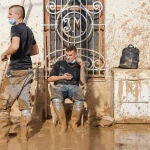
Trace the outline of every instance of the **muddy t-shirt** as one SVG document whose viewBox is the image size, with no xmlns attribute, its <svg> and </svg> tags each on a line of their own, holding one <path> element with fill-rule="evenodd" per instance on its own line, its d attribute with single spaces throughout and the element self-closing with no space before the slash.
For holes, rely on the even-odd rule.
<svg viewBox="0 0 150 150">
<path fill-rule="evenodd" d="M 30 68 L 32 68 L 32 63 L 30 55 L 32 49 L 32 45 L 36 44 L 36 42 L 34 38 L 34 36 L 30 28 L 25 25 L 27 24 L 23 23 L 20 23 L 20 24 L 13 26 L 12 25 L 11 32 L 11 41 L 13 37 L 19 37 L 20 39 L 20 44 L 19 48 L 16 53 L 12 54 L 10 58 L 10 69 L 13 70 L 24 70 Z"/>
<path fill-rule="evenodd" d="M 72 75 L 74 77 L 70 80 L 61 80 L 54 82 L 55 86 L 57 84 L 66 84 L 79 85 L 80 75 L 80 65 L 76 63 L 69 63 L 65 60 L 61 60 L 61 61 L 56 62 L 53 67 L 52 71 L 50 72 L 50 76 L 61 76 L 65 74 L 63 73 L 68 73 Z"/>
</svg>

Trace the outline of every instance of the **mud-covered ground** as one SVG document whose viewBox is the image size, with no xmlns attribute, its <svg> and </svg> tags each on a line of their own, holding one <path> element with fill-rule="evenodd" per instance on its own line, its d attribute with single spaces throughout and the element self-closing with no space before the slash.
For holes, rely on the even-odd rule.
<svg viewBox="0 0 150 150">
<path fill-rule="evenodd" d="M 33 122 L 31 126 L 30 133 L 30 137 L 28 142 L 26 143 L 21 143 L 21 142 L 17 140 L 17 136 L 16 135 L 12 135 L 8 144 L 9 145 L 1 145 L 0 150 L 150 150 L 150 125 L 148 124 L 116 124 L 110 127 L 87 127 L 79 129 L 79 132 L 75 132 L 70 129 L 64 134 L 59 134 L 59 128 L 54 128 L 54 127 L 51 120 L 46 120 L 45 122 L 41 123 L 37 122 Z"/>
</svg>

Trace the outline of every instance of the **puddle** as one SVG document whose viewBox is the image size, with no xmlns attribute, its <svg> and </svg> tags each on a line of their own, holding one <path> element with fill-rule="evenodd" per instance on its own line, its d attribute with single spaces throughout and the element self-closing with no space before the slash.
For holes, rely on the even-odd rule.
<svg viewBox="0 0 150 150">
<path fill-rule="evenodd" d="M 0 146 L 0 150 L 13 150 L 11 149 L 18 150 L 150 150 L 150 141 L 149 143 L 150 135 L 150 125 L 146 124 L 117 124 L 113 126 L 109 127 L 101 128 L 103 127 L 91 127 L 93 128 L 86 127 L 82 129 L 81 128 L 79 132 L 74 132 L 70 129 L 64 134 L 58 134 L 59 129 L 57 130 L 53 127 L 52 121 L 48 120 L 41 125 L 37 122 L 32 126 L 32 130 L 30 132 L 30 136 L 29 141 L 25 144 L 19 142 L 15 136 L 11 137 L 10 141 L 8 144 L 7 148 L 4 146 Z"/>
</svg>

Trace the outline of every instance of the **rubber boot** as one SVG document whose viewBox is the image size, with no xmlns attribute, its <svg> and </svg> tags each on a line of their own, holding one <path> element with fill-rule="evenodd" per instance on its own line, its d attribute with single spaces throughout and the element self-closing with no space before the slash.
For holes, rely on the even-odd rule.
<svg viewBox="0 0 150 150">
<path fill-rule="evenodd" d="M 67 129 L 66 116 L 64 108 L 62 101 L 56 102 L 57 101 L 54 102 L 53 100 L 53 103 L 54 109 L 58 118 L 58 119 L 60 126 L 60 131 L 58 132 L 62 133 L 65 133 Z"/>
<path fill-rule="evenodd" d="M 11 123 L 10 120 L 10 113 L 9 112 L 1 111 L 0 114 L 0 145 L 3 144 L 7 144 L 8 142 L 8 135 Z"/>
<path fill-rule="evenodd" d="M 74 129 L 76 132 L 80 123 L 80 120 L 83 109 L 83 102 L 81 101 L 76 102 L 74 103 L 72 112 L 70 124 L 73 131 Z"/>
<path fill-rule="evenodd" d="M 31 114 L 30 113 L 26 115 L 25 113 L 27 113 L 25 112 L 29 110 L 25 110 L 21 112 L 20 125 L 20 129 L 19 133 L 18 138 L 21 142 L 27 142 L 28 140 L 28 129 L 29 123 L 31 119 Z"/>
</svg>

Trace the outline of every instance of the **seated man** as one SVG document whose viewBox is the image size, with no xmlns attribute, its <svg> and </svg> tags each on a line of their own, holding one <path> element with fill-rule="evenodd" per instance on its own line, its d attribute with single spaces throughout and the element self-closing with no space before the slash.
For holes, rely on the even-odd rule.
<svg viewBox="0 0 150 150">
<path fill-rule="evenodd" d="M 85 68 L 83 63 L 81 59 L 77 57 L 77 50 L 75 46 L 71 45 L 72 46 L 67 47 L 65 52 L 66 56 L 66 58 L 65 60 L 61 60 L 55 63 L 50 73 L 50 77 L 48 77 L 48 81 L 50 82 L 54 82 L 54 87 L 51 92 L 52 93 L 51 96 L 53 105 L 60 124 L 61 125 L 61 129 L 60 132 L 65 132 L 67 128 L 66 117 L 64 109 L 63 102 L 66 98 L 72 99 L 74 103 L 72 112 L 71 121 L 71 127 L 74 129 L 76 129 L 78 125 L 78 121 L 79 121 L 81 115 L 84 102 L 84 96 L 83 91 L 79 86 L 79 82 L 80 84 L 84 84 L 86 83 L 85 72 Z"/>
</svg>

